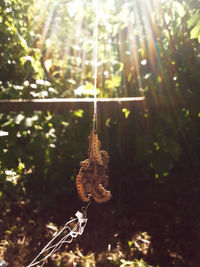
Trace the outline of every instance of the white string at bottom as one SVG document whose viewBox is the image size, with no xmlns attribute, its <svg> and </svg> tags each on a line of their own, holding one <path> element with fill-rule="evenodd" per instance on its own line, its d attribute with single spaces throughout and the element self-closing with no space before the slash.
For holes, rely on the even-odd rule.
<svg viewBox="0 0 200 267">
<path fill-rule="evenodd" d="M 63 244 L 70 243 L 79 235 L 82 235 L 83 232 L 87 223 L 87 210 L 91 202 L 91 198 L 87 206 L 83 208 L 83 212 L 77 211 L 76 214 L 76 218 L 73 219 L 67 222 L 64 226 L 50 241 L 40 252 L 29 265 L 25 266 L 28 267 L 32 267 L 41 264 L 41 267 L 46 263 L 48 258 L 54 253 L 61 248 Z M 94 104 L 93 127 L 93 131 L 97 131 L 97 78 L 98 72 L 97 74 L 98 60 L 98 0 L 94 0 L 95 8 L 95 17 L 94 40 Z M 75 224 L 74 228 L 70 227 L 70 224 Z M 67 233 L 64 232 L 67 231 Z"/>
<path fill-rule="evenodd" d="M 78 211 L 76 213 L 76 218 L 73 219 L 67 222 L 64 226 L 50 241 L 40 252 L 29 265 L 25 266 L 28 267 L 32 267 L 41 264 L 41 267 L 46 263 L 48 258 L 54 253 L 62 247 L 62 245 L 63 245 L 67 243 L 71 243 L 75 237 L 76 238 L 78 235 L 82 235 L 84 231 L 85 227 L 87 223 L 87 210 L 91 202 L 91 200 L 90 200 L 87 206 L 82 208 L 82 212 Z M 75 224 L 74 228 L 70 227 L 70 224 Z M 63 232 L 67 231 L 67 233 Z"/>
</svg>

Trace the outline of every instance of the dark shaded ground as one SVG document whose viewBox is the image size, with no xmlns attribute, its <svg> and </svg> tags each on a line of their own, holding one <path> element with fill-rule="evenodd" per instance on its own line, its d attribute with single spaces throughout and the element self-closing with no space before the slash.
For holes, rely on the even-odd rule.
<svg viewBox="0 0 200 267">
<path fill-rule="evenodd" d="M 122 195 L 119 202 L 118 195 L 114 194 L 113 198 L 109 203 L 102 206 L 92 205 L 89 214 L 90 220 L 88 224 L 88 230 L 87 237 L 92 236 L 93 238 L 85 248 L 86 250 L 99 251 L 105 250 L 108 244 L 116 244 L 119 239 L 125 250 L 128 250 L 127 244 L 130 239 L 139 232 L 147 232 L 151 238 L 151 243 L 145 258 L 148 262 L 154 266 L 194 266 L 200 264 L 199 249 L 199 245 L 200 237 L 199 233 L 200 227 L 199 194 L 199 177 L 190 177 L 190 181 L 186 174 L 179 178 L 172 178 L 162 183 L 147 179 L 135 178 L 128 190 L 124 191 L 122 185 Z M 118 208 L 116 213 L 112 215 L 112 204 L 118 202 Z M 117 232 L 117 238 L 113 238 Z M 177 183 L 181 186 L 177 188 Z"/>
<path fill-rule="evenodd" d="M 155 179 L 140 177 L 129 177 L 119 172 L 110 171 L 111 187 L 113 196 L 110 202 L 103 204 L 99 204 L 92 202 L 88 212 L 88 216 L 89 220 L 84 233 L 77 241 L 70 245 L 69 249 L 75 252 L 78 241 L 79 247 L 83 249 L 83 254 L 94 252 L 96 256 L 96 266 L 118 266 L 106 260 L 106 254 L 108 251 L 108 244 L 110 244 L 112 249 L 118 249 L 123 254 L 126 259 L 131 260 L 142 258 L 150 264 L 154 266 L 161 266 L 165 267 L 172 266 L 188 267 L 199 266 L 200 262 L 199 250 L 200 234 L 200 215 L 199 204 L 200 178 L 196 176 L 190 176 L 185 173 L 176 177 L 176 171 L 180 174 L 180 170 L 176 169 L 171 177 L 162 182 Z M 52 233 L 45 230 L 44 225 L 50 218 L 43 213 L 34 215 L 34 210 L 28 210 L 29 204 L 22 204 L 12 208 L 9 215 L 10 219 L 10 225 L 14 225 L 13 219 L 17 217 L 16 229 L 10 235 L 7 233 L 8 240 L 10 242 L 4 259 L 16 266 L 22 266 L 22 262 L 15 260 L 20 257 L 28 262 L 39 249 L 50 237 Z M 78 200 L 75 192 L 70 196 L 59 200 L 60 205 L 57 207 L 51 207 L 52 218 L 55 223 L 61 226 L 65 223 L 70 214 L 74 214 L 83 204 Z M 146 252 L 137 250 L 132 250 L 128 242 L 135 239 L 138 233 L 144 233 L 145 231 L 150 237 L 150 244 Z M 32 241 L 24 244 L 20 252 L 20 246 L 15 246 L 17 235 L 18 241 L 31 236 Z M 34 252 L 30 253 L 31 247 L 35 247 Z"/>
</svg>

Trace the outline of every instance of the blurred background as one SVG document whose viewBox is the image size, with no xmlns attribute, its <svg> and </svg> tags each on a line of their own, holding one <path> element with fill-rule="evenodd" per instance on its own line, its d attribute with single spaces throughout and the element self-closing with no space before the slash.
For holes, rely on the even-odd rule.
<svg viewBox="0 0 200 267">
<path fill-rule="evenodd" d="M 70 245 L 57 252 L 45 265 L 50 267 L 75 266 L 93 267 L 98 266 L 153 266 L 157 267 L 178 266 L 200 266 L 199 244 L 200 240 L 200 118 L 199 99 L 200 69 L 200 0 L 98 0 L 98 97 L 144 97 L 144 101 L 132 102 L 125 107 L 111 103 L 98 109 L 99 126 L 98 131 L 102 146 L 110 154 L 109 175 L 109 187 L 112 192 L 112 199 L 104 204 L 92 203 L 88 212 L 88 222 L 84 234 Z M 40 250 L 65 223 L 83 204 L 77 194 L 75 182 L 80 166 L 80 161 L 87 158 L 88 138 L 92 125 L 93 108 L 92 104 L 83 109 L 78 107 L 64 110 L 51 110 L 35 111 L 31 108 L 22 111 L 4 110 L 5 103 L 0 104 L 0 260 L 5 260 L 9 266 L 17 267 L 27 265 Z M 77 98 L 94 97 L 94 45 L 95 9 L 93 0 L 0 0 L 0 100 L 17 99 Z"/>
</svg>

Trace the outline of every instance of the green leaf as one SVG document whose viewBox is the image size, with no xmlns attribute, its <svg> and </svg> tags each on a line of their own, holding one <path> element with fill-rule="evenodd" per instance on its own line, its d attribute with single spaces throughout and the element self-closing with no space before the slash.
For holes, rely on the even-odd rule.
<svg viewBox="0 0 200 267">
<path fill-rule="evenodd" d="M 184 7 L 180 2 L 174 1 L 173 4 L 174 11 L 175 9 L 176 11 L 180 17 L 183 17 L 185 13 L 185 11 Z"/>
<path fill-rule="evenodd" d="M 192 28 L 191 27 L 196 25 L 198 22 L 200 18 L 200 14 L 198 12 L 190 18 L 187 22 L 188 26 L 188 28 Z"/>
<path fill-rule="evenodd" d="M 132 240 L 130 241 L 128 241 L 128 246 L 131 247 L 132 247 L 132 246 L 134 243 L 134 241 Z"/>
<path fill-rule="evenodd" d="M 128 108 L 123 108 L 122 111 L 124 113 L 126 120 L 130 114 L 130 110 L 126 109 Z"/>
<path fill-rule="evenodd" d="M 200 20 L 196 25 L 191 31 L 191 39 L 199 38 L 200 34 Z"/>
<path fill-rule="evenodd" d="M 75 111 L 74 110 L 74 115 L 81 118 L 83 115 L 84 110 L 80 109 Z"/>
<path fill-rule="evenodd" d="M 121 76 L 117 75 L 115 75 L 115 76 L 110 79 L 111 80 L 106 80 L 105 82 L 105 86 L 109 89 L 113 89 L 120 86 L 121 82 Z"/>
<path fill-rule="evenodd" d="M 156 142 L 154 142 L 155 149 L 158 150 L 160 149 L 160 147 L 158 143 Z"/>
<path fill-rule="evenodd" d="M 198 12 L 197 12 L 192 16 L 193 17 L 189 19 L 187 23 L 188 24 L 188 28 L 189 28 L 193 27 L 190 33 L 190 38 L 193 39 L 197 38 L 199 43 L 200 43 L 200 13 Z"/>
<path fill-rule="evenodd" d="M 78 88 L 74 90 L 75 95 L 83 95 L 87 96 L 91 95 L 95 95 L 95 91 L 98 96 L 100 90 L 97 87 L 96 91 L 95 88 L 93 84 L 91 83 L 87 83 L 89 84 L 79 86 Z"/>
</svg>

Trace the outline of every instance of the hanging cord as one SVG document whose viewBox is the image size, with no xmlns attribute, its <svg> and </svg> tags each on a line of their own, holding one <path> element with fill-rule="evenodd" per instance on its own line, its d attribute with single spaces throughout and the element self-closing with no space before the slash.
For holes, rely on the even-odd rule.
<svg viewBox="0 0 200 267">
<path fill-rule="evenodd" d="M 89 206 L 91 202 L 91 198 L 86 206 L 81 208 L 81 212 L 77 211 L 75 215 L 77 217 L 67 222 L 64 226 L 49 242 L 39 253 L 27 267 L 31 267 L 35 266 L 39 264 L 42 266 L 46 263 L 48 258 L 54 253 L 61 248 L 63 244 L 70 243 L 79 235 L 82 235 L 83 232 L 87 223 L 87 211 Z M 93 131 L 97 132 L 97 82 L 98 52 L 98 0 L 94 0 L 95 8 L 95 16 L 94 41 L 94 105 L 93 126 Z M 72 227 L 71 224 L 75 226 Z"/>
<path fill-rule="evenodd" d="M 94 36 L 94 107 L 93 124 L 93 131 L 97 131 L 97 76 L 98 58 L 98 0 L 94 0 L 95 10 L 95 19 Z"/>
<path fill-rule="evenodd" d="M 31 267 L 35 266 L 39 264 L 42 266 L 46 263 L 48 258 L 54 253 L 61 248 L 62 245 L 67 243 L 71 243 L 75 237 L 76 238 L 78 235 L 82 235 L 82 234 L 87 223 L 87 211 L 89 206 L 91 202 L 91 198 L 89 202 L 88 202 L 87 206 L 81 208 L 82 212 L 78 211 L 76 213 L 76 218 L 73 219 L 67 222 L 64 226 L 50 241 L 40 252 L 29 265 L 25 266 L 27 267 Z M 72 228 L 71 224 L 74 225 Z"/>
</svg>

